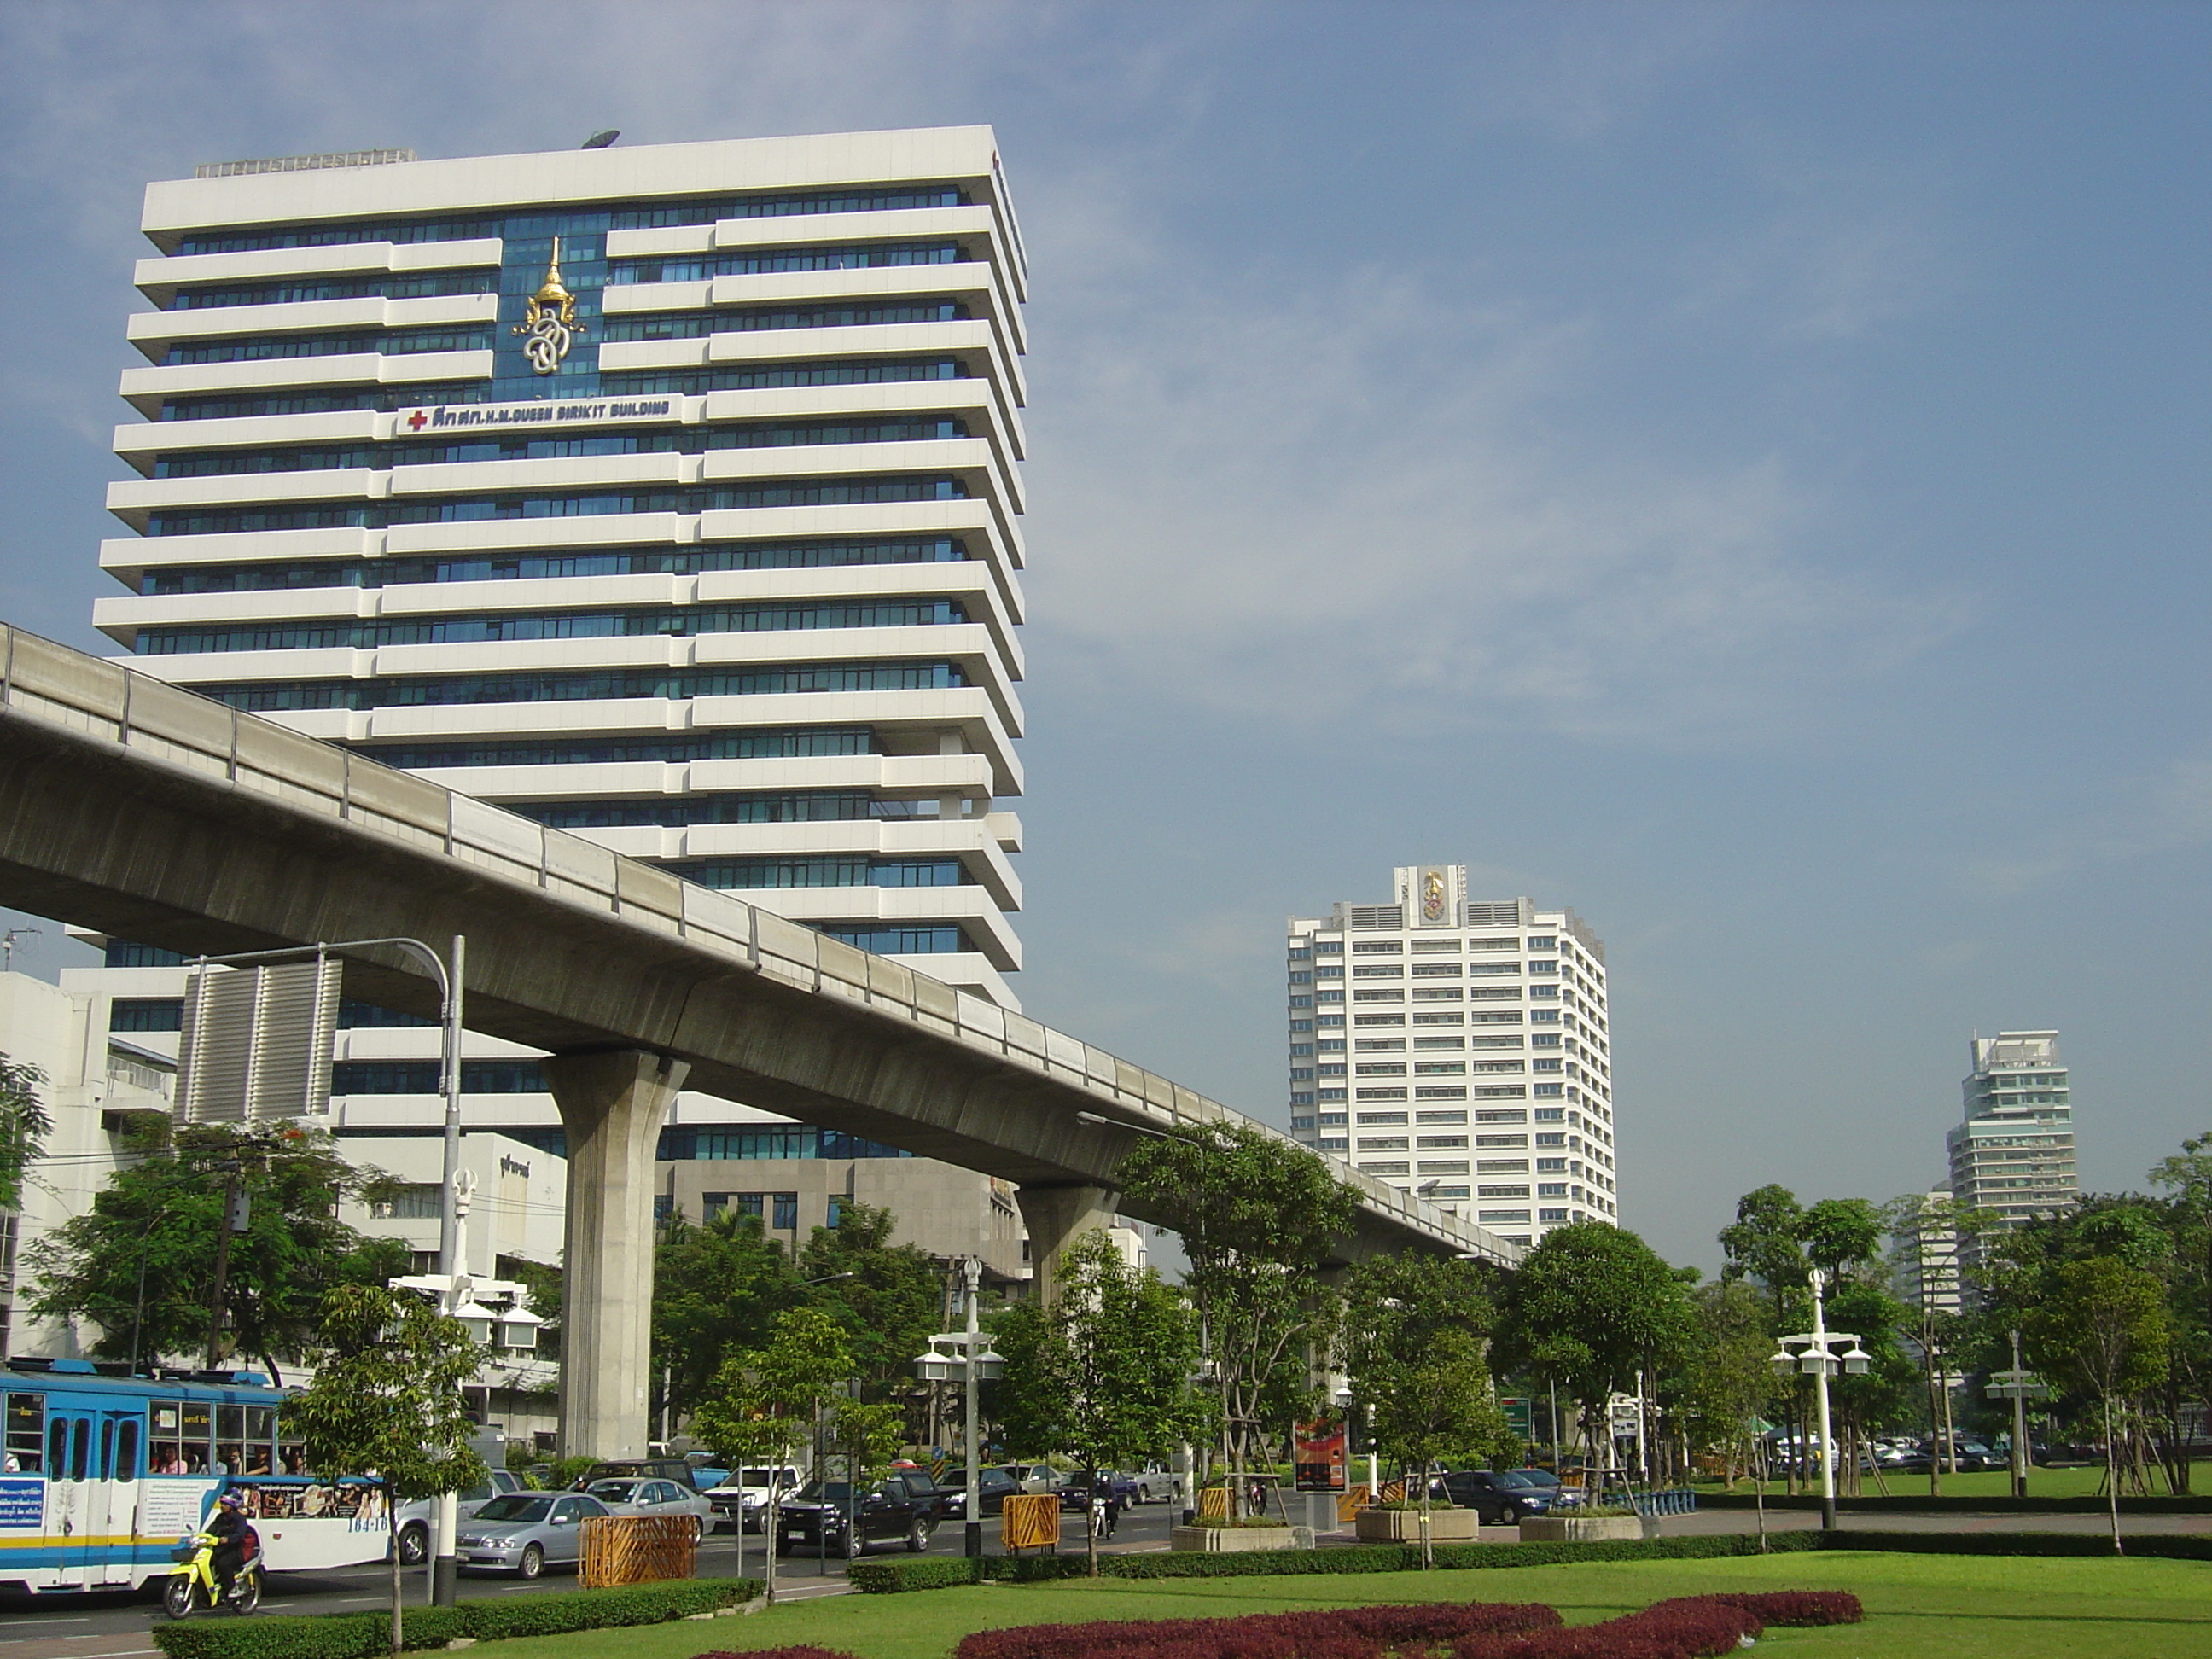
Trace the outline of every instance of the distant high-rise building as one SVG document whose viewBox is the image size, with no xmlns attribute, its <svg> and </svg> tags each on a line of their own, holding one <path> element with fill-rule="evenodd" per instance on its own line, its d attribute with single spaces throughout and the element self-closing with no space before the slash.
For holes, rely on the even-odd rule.
<svg viewBox="0 0 2212 1659">
<path fill-rule="evenodd" d="M 1297 1140 L 1524 1246 L 1571 1221 L 1618 1221 L 1604 945 L 1569 910 L 1539 911 L 1529 899 L 1469 902 L 1464 866 L 1403 866 L 1394 872 L 1394 900 L 1380 904 L 1336 903 L 1328 917 L 1290 919 L 1287 944 L 1289 1094 L 1292 1132 Z"/>
<path fill-rule="evenodd" d="M 1961 1208 L 1984 1210 L 2011 1225 L 2073 1207 L 2080 1200 L 2068 1070 L 2060 1058 L 2056 1031 L 2001 1031 L 1995 1038 L 1972 1040 L 1972 1072 L 1962 1083 L 1966 1117 L 1947 1137 L 1953 1200 Z"/>
</svg>

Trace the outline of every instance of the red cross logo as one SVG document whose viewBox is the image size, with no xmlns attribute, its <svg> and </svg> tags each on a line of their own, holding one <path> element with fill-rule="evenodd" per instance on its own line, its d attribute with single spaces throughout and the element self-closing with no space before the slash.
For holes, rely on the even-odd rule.
<svg viewBox="0 0 2212 1659">
<path fill-rule="evenodd" d="M 418 410 L 410 414 L 405 423 L 413 430 L 419 432 L 428 422 L 428 417 L 422 410 Z"/>
</svg>

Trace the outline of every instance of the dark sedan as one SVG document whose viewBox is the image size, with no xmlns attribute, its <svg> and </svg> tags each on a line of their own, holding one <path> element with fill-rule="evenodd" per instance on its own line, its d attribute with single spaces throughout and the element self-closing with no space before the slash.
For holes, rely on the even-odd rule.
<svg viewBox="0 0 2212 1659">
<path fill-rule="evenodd" d="M 896 1474 L 856 1490 L 845 1480 L 812 1481 L 779 1508 L 776 1544 L 779 1555 L 816 1550 L 850 1560 L 877 1542 L 902 1541 L 914 1553 L 926 1549 L 937 1524 L 939 1503 L 936 1489 L 923 1477 L 917 1481 Z"/>
<path fill-rule="evenodd" d="M 1000 1515 L 1006 1497 L 1021 1493 L 1024 1488 L 1011 1472 L 1002 1468 L 986 1468 L 979 1471 L 978 1498 L 979 1514 L 985 1516 Z M 966 1503 L 964 1483 L 948 1487 L 942 1512 L 946 1519 L 964 1520 Z"/>
<path fill-rule="evenodd" d="M 1553 1504 L 1552 1494 L 1519 1473 L 1472 1470 L 1448 1472 L 1432 1483 L 1457 1506 L 1477 1510 L 1479 1522 L 1485 1524 L 1516 1524 L 1526 1516 L 1544 1514 Z"/>
</svg>

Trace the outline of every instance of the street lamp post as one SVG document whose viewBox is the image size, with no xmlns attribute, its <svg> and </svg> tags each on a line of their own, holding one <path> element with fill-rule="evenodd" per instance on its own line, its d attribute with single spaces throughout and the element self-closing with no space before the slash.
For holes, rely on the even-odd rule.
<svg viewBox="0 0 2212 1659">
<path fill-rule="evenodd" d="M 1822 1483 L 1822 1528 L 1832 1530 L 1836 1525 L 1834 1461 L 1828 1378 L 1839 1371 L 1856 1376 L 1867 1372 L 1871 1357 L 1864 1352 L 1856 1334 L 1827 1331 L 1825 1322 L 1823 1294 L 1826 1282 L 1824 1272 L 1816 1267 L 1809 1273 L 1814 1324 L 1812 1332 L 1783 1335 L 1770 1362 L 1778 1376 L 1810 1375 L 1815 1379 Z M 1850 1343 L 1849 1350 L 1839 1354 L 1834 1350 L 1837 1343 Z"/>
<path fill-rule="evenodd" d="M 930 1347 L 913 1361 L 917 1376 L 927 1382 L 945 1382 L 959 1376 L 963 1384 L 965 1410 L 965 1501 L 963 1515 L 963 1548 L 969 1559 L 982 1555 L 982 1528 L 980 1510 L 980 1447 L 978 1385 L 981 1381 L 997 1380 L 1003 1373 L 1003 1357 L 987 1346 L 980 1346 L 979 1306 L 981 1267 L 981 1258 L 970 1256 L 963 1262 L 965 1309 L 965 1333 L 941 1333 L 930 1337 Z M 957 1354 L 945 1352 L 943 1348 L 957 1345 Z"/>
<path fill-rule="evenodd" d="M 2027 1459 L 2026 1401 L 2041 1397 L 2049 1392 L 2045 1385 L 2022 1366 L 2020 1333 L 2015 1329 L 2009 1332 L 2012 1369 L 1993 1373 L 1984 1392 L 1990 1399 L 2008 1399 L 2012 1401 L 2013 1422 L 2010 1468 L 2013 1498 L 2025 1500 Z"/>
<path fill-rule="evenodd" d="M 389 1281 L 392 1290 L 413 1291 L 435 1302 L 441 1312 L 459 1322 L 474 1342 L 489 1348 L 495 1345 L 510 1351 L 534 1351 L 542 1321 L 526 1308 L 527 1286 L 518 1281 L 472 1278 L 460 1270 L 432 1274 L 404 1276 Z M 432 1601 L 436 1606 L 453 1606 L 457 1590 L 456 1535 L 458 1493 L 450 1490 L 439 1496 L 436 1512 L 436 1543 L 432 1573 Z M 453 1219 L 450 1259 L 458 1264 L 465 1256 L 465 1223 L 477 1182 L 471 1171 L 458 1171 L 447 1184 L 443 1209 Z"/>
</svg>

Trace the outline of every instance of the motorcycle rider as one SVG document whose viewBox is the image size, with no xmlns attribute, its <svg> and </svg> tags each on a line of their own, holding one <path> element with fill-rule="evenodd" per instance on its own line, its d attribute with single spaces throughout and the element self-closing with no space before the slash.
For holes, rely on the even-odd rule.
<svg viewBox="0 0 2212 1659">
<path fill-rule="evenodd" d="M 227 1600 L 233 1592 L 238 1571 L 258 1554 L 259 1542 L 256 1531 L 245 1514 L 244 1497 L 236 1491 L 226 1491 L 221 1497 L 204 1529 L 218 1540 L 209 1565 L 217 1582 L 219 1598 Z"/>
</svg>

